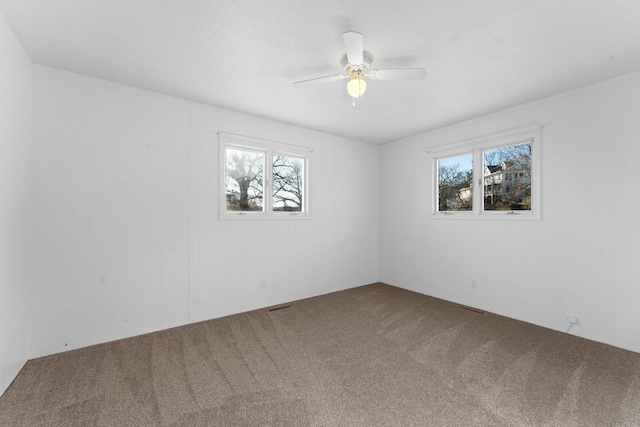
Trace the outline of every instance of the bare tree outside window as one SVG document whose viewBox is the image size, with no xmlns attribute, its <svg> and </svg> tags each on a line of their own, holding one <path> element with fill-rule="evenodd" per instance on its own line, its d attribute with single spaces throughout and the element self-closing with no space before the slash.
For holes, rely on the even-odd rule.
<svg viewBox="0 0 640 427">
<path fill-rule="evenodd" d="M 443 158 L 438 160 L 438 209 L 440 212 L 453 211 L 468 211 L 472 210 L 472 155 L 471 153 L 458 156 Z"/>
<path fill-rule="evenodd" d="M 273 211 L 302 211 L 303 201 L 303 195 L 304 159 L 302 158 L 279 155 L 273 155 L 273 181 L 272 185 L 273 189 Z"/>
<path fill-rule="evenodd" d="M 226 148 L 226 155 L 225 183 L 226 189 L 226 209 L 230 211 L 261 211 L 263 207 L 264 154 L 264 153 L 250 151 L 232 148 Z"/>
</svg>

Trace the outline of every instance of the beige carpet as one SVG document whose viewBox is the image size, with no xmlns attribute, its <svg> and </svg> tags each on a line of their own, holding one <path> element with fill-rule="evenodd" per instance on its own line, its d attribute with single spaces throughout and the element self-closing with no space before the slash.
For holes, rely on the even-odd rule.
<svg viewBox="0 0 640 427">
<path fill-rule="evenodd" d="M 11 386 L 0 399 L 0 426 L 56 426 L 60 425 L 115 426 L 133 425 L 324 426 L 508 426 L 640 426 L 640 355 L 491 314 L 481 314 L 460 308 L 456 305 L 382 284 L 376 284 L 291 303 L 279 310 L 259 310 L 29 361 Z"/>
</svg>

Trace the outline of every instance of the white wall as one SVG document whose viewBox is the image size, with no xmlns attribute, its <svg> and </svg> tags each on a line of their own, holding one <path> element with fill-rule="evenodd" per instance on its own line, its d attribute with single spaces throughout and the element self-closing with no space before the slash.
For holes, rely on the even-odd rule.
<svg viewBox="0 0 640 427">
<path fill-rule="evenodd" d="M 33 67 L 32 248 L 32 325 L 30 358 L 53 353 L 374 282 L 379 280 L 379 147 L 42 66 Z M 222 131 L 312 147 L 312 220 L 218 221 L 218 151 L 217 134 Z M 267 281 L 266 289 L 260 289 L 260 278 Z"/>
<path fill-rule="evenodd" d="M 379 281 L 379 147 L 279 123 L 197 104 L 191 104 L 190 125 L 190 254 L 190 320 L 197 321 Z M 223 131 L 314 148 L 310 158 L 311 220 L 238 221 L 218 221 L 218 152 L 217 131 Z M 260 289 L 260 279 L 266 279 L 266 289 Z"/>
<path fill-rule="evenodd" d="M 31 62 L 21 49 L 0 15 L 0 279 L 0 393 L 1 395 L 28 359 L 29 295 L 29 203 L 30 178 Z"/>
<path fill-rule="evenodd" d="M 580 322 L 570 330 L 572 334 L 640 352 L 640 220 L 640 170 L 635 165 L 640 158 L 640 74 L 631 74 L 533 103 L 383 146 L 381 156 L 381 281 L 561 331 L 568 329 L 567 315 L 577 316 Z M 542 138 L 542 221 L 525 221 L 439 220 L 427 219 L 429 202 L 424 184 L 428 181 L 427 147 L 468 140 L 535 122 L 544 126 Z M 501 241 L 520 242 L 517 250 L 510 244 L 501 249 Z M 479 281 L 477 290 L 470 287 L 471 279 Z"/>
</svg>

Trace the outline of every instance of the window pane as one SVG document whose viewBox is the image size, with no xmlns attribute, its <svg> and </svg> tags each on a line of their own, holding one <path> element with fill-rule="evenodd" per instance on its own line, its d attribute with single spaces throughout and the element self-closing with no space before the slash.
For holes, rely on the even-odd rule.
<svg viewBox="0 0 640 427">
<path fill-rule="evenodd" d="M 226 191 L 226 209 L 232 211 L 259 211 L 263 210 L 263 187 L 264 153 L 243 150 L 231 148 L 226 148 L 226 155 L 225 179 Z"/>
<path fill-rule="evenodd" d="M 472 177 L 473 179 L 472 152 L 466 154 L 438 159 L 437 163 L 438 171 L 438 211 L 472 211 Z"/>
<path fill-rule="evenodd" d="M 502 211 L 531 210 L 531 143 L 497 148 L 483 151 L 484 165 L 484 210 L 498 210 Z"/>
<path fill-rule="evenodd" d="M 302 211 L 303 199 L 304 159 L 302 158 L 279 155 L 273 155 L 273 211 Z"/>
</svg>

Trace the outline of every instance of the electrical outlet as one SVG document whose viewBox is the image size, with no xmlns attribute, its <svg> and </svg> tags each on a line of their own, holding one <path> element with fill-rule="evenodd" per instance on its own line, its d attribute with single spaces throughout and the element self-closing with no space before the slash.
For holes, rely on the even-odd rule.
<svg viewBox="0 0 640 427">
<path fill-rule="evenodd" d="M 471 284 L 470 285 L 472 289 L 477 289 L 477 280 L 471 280 Z"/>
<path fill-rule="evenodd" d="M 573 316 L 567 316 L 567 322 L 573 325 L 578 323 L 578 321 L 577 317 Z"/>
<path fill-rule="evenodd" d="M 265 279 L 261 279 L 260 282 L 260 287 L 264 289 L 265 287 L 266 289 L 266 281 Z"/>
</svg>

